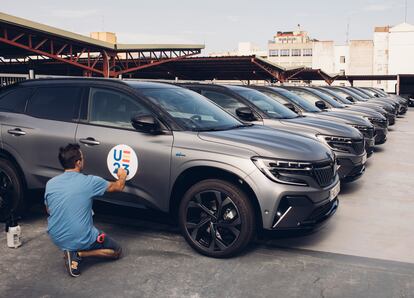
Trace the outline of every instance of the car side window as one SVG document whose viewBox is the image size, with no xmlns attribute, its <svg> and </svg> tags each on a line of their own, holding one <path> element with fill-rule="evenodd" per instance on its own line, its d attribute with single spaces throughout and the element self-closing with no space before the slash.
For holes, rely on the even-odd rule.
<svg viewBox="0 0 414 298">
<path fill-rule="evenodd" d="M 318 101 L 320 101 L 320 100 L 317 96 L 305 91 L 294 89 L 292 90 L 288 90 L 290 91 L 305 99 L 314 104 Z"/>
<path fill-rule="evenodd" d="M 30 99 L 27 105 L 26 113 L 31 116 L 44 119 L 63 121 L 73 121 L 78 119 L 80 101 L 82 94 L 82 87 L 66 86 L 57 86 L 55 87 L 42 87 L 38 88 Z"/>
<path fill-rule="evenodd" d="M 201 95 L 205 96 L 218 105 L 223 109 L 230 113 L 234 115 L 236 115 L 236 109 L 240 108 L 241 107 L 245 107 L 247 106 L 236 99 L 226 94 L 208 90 L 201 90 Z"/>
<path fill-rule="evenodd" d="M 263 91 L 264 94 L 270 97 L 278 102 L 282 104 L 288 104 L 289 102 L 281 96 L 272 92 L 269 92 Z"/>
<path fill-rule="evenodd" d="M 131 123 L 131 118 L 136 115 L 143 114 L 151 114 L 148 109 L 131 97 L 123 93 L 112 90 L 100 88 L 91 88 L 89 96 L 89 123 L 94 124 L 117 127 L 130 129 L 134 129 Z"/>
<path fill-rule="evenodd" d="M 2 111 L 16 113 L 24 113 L 24 109 L 25 110 L 28 97 L 30 96 L 33 90 L 32 88 L 20 88 L 22 89 L 13 90 L 9 92 L 8 92 L 4 95 L 0 96 L 0 110 Z"/>
</svg>

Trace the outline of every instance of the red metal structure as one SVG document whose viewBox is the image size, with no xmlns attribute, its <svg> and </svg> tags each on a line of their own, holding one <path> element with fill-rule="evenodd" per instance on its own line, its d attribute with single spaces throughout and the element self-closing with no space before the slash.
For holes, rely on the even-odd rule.
<svg viewBox="0 0 414 298">
<path fill-rule="evenodd" d="M 81 69 L 86 76 L 93 76 L 114 77 L 180 59 L 200 53 L 204 45 L 132 45 L 112 44 L 37 23 L 5 14 L 0 13 L 0 65 L 13 65 L 20 64 L 29 65 L 39 63 L 58 63 Z"/>
</svg>

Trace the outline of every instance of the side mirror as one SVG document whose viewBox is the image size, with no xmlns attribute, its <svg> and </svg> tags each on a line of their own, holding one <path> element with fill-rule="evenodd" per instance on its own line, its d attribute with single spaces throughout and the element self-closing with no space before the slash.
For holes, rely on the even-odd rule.
<svg viewBox="0 0 414 298">
<path fill-rule="evenodd" d="M 347 96 L 346 99 L 352 102 L 355 102 L 354 98 L 351 96 Z"/>
<path fill-rule="evenodd" d="M 374 97 L 379 98 L 381 97 L 376 93 L 375 92 Z"/>
<path fill-rule="evenodd" d="M 156 133 L 160 132 L 160 125 L 156 118 L 151 115 L 147 115 L 143 114 L 145 115 L 136 115 L 131 118 L 131 123 L 134 128 L 138 131 L 148 133 Z"/>
<path fill-rule="evenodd" d="M 236 114 L 241 120 L 248 121 L 252 121 L 256 120 L 256 117 L 254 115 L 252 110 L 248 107 L 241 107 L 236 109 Z"/>
<path fill-rule="evenodd" d="M 296 113 L 297 113 L 295 106 L 291 103 L 286 103 L 283 105 L 292 111 Z"/>
<path fill-rule="evenodd" d="M 323 110 L 328 108 L 326 104 L 324 103 L 326 102 L 320 101 L 316 101 L 315 104 L 316 108 L 317 106 L 318 108 Z"/>
</svg>

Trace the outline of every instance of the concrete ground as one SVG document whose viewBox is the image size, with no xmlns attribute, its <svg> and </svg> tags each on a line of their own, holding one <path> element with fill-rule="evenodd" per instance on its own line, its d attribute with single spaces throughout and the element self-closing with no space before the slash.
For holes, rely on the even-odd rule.
<svg viewBox="0 0 414 298">
<path fill-rule="evenodd" d="M 25 245 L 17 249 L 6 248 L 5 233 L 0 233 L 0 297 L 53 297 L 57 296 L 146 297 L 253 297 L 414 297 L 414 226 L 411 221 L 414 214 L 414 160 L 410 157 L 414 147 L 414 108 L 392 128 L 387 143 L 379 147 L 373 157 L 369 159 L 366 173 L 360 180 L 348 185 L 343 185 L 338 212 L 325 227 L 316 233 L 301 237 L 264 234 L 240 256 L 226 260 L 212 259 L 198 255 L 185 242 L 169 218 L 162 214 L 141 210 L 134 210 L 102 204 L 96 204 L 95 224 L 123 244 L 125 255 L 120 261 L 106 262 L 90 260 L 84 263 L 81 277 L 75 279 L 68 276 L 63 265 L 63 255 L 50 241 L 46 233 L 46 217 L 43 212 L 35 210 L 30 217 L 21 222 Z"/>
</svg>

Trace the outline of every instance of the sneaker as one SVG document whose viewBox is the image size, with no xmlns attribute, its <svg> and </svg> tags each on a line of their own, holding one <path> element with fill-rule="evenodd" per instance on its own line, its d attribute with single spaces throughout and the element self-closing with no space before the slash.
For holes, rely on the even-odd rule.
<svg viewBox="0 0 414 298">
<path fill-rule="evenodd" d="M 69 274 L 73 277 L 78 277 L 80 274 L 80 262 L 81 260 L 77 253 L 78 252 L 69 251 L 65 250 L 64 252 L 65 266 L 68 271 Z"/>
</svg>

